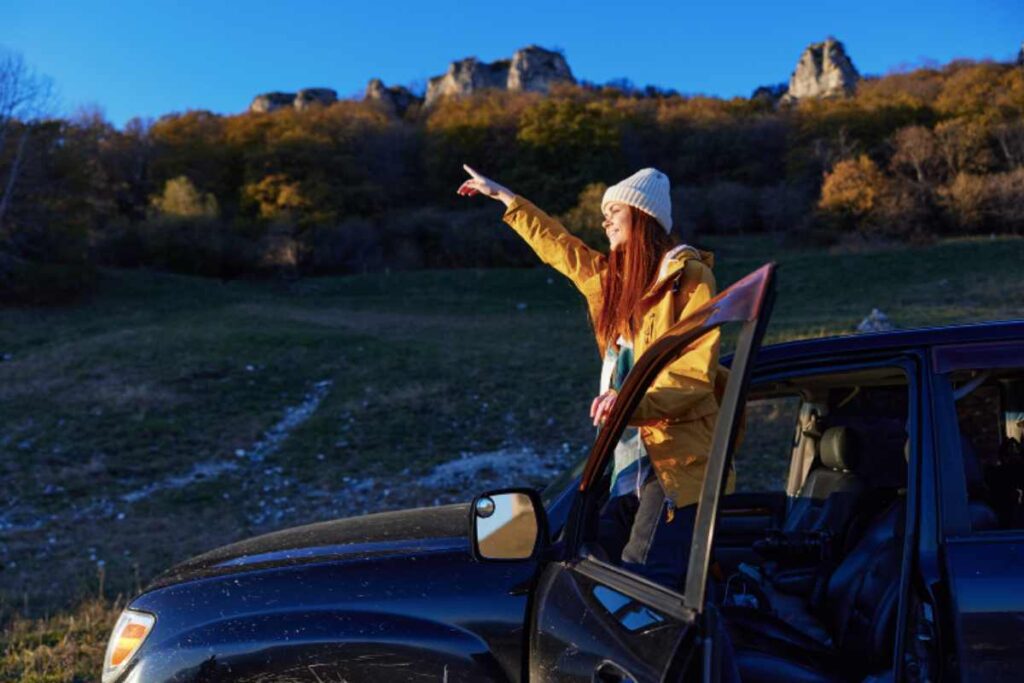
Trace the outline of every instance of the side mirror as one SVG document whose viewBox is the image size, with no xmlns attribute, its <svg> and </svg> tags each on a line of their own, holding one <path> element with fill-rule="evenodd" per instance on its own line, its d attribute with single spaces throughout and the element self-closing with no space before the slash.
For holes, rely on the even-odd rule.
<svg viewBox="0 0 1024 683">
<path fill-rule="evenodd" d="M 535 556 L 539 548 L 546 544 L 547 534 L 546 514 L 538 494 L 530 489 L 505 489 L 482 494 L 474 499 L 470 508 L 470 523 L 473 555 L 475 559 L 491 561 L 509 561 L 529 559 Z"/>
</svg>

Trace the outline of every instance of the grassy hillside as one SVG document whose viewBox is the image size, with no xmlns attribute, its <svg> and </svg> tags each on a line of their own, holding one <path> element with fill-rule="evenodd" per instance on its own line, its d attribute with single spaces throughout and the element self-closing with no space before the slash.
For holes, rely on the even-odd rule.
<svg viewBox="0 0 1024 683">
<path fill-rule="evenodd" d="M 491 459 L 491 471 L 515 464 L 528 482 L 539 484 L 583 453 L 593 436 L 586 414 L 600 368 L 579 295 L 553 270 L 436 271 L 303 280 L 290 284 L 215 281 L 144 272 L 106 271 L 94 299 L 73 308 L 0 310 L 0 576 L 0 619 L 9 622 L 0 645 L 0 679 L 68 680 L 67 667 L 48 678 L 36 668 L 60 642 L 58 621 L 10 621 L 14 614 L 44 615 L 90 599 L 132 592 L 162 568 L 204 549 L 274 528 L 373 510 L 469 498 L 477 486 L 459 478 L 458 465 L 468 457 Z M 925 248 L 837 254 L 781 248 L 768 238 L 715 243 L 720 284 L 726 285 L 770 258 L 781 263 L 779 298 L 768 341 L 849 332 L 873 308 L 880 308 L 900 327 L 1024 316 L 1024 239 L 949 241 Z M 98 657 L 96 648 L 82 644 L 65 657 Z M 95 602 L 89 602 L 96 629 L 79 633 L 106 633 Z"/>
</svg>

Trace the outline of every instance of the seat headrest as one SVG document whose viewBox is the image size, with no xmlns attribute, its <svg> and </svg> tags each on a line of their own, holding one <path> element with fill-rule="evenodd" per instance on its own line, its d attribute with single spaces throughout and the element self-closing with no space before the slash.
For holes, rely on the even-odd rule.
<svg viewBox="0 0 1024 683">
<path fill-rule="evenodd" d="M 856 469 L 860 461 L 860 453 L 861 441 L 856 431 L 848 427 L 842 426 L 828 428 L 821 437 L 819 449 L 819 456 L 823 465 L 831 469 L 847 471 Z"/>
</svg>

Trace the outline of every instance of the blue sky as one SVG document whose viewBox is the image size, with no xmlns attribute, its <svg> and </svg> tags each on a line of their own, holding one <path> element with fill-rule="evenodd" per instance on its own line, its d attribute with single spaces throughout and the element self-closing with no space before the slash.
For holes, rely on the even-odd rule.
<svg viewBox="0 0 1024 683">
<path fill-rule="evenodd" d="M 4 0 L 0 44 L 21 53 L 30 66 L 54 79 L 65 115 L 82 106 L 98 106 L 119 126 L 134 116 L 157 117 L 166 113 L 200 108 L 222 113 L 242 112 L 257 93 L 320 86 L 335 88 L 342 97 L 360 94 L 371 77 L 380 77 L 388 84 L 411 84 L 443 72 L 450 61 L 472 55 L 487 61 L 508 56 L 516 49 L 531 43 L 563 49 L 576 77 L 599 83 L 624 76 L 638 85 L 654 84 L 688 93 L 747 96 L 755 87 L 787 80 L 804 46 L 832 34 L 843 41 L 860 72 L 880 75 L 903 65 L 959 58 L 1010 60 L 1024 42 L 1024 0 L 865 0 L 854 2 L 762 0 L 758 2 L 676 0 L 672 2 L 534 1 L 391 2 L 387 1 L 197 2 L 193 0 L 117 2 Z"/>
</svg>

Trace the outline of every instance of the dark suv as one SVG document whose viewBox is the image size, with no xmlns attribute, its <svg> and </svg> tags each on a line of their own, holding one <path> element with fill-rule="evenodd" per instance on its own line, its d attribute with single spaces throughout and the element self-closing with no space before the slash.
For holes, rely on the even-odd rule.
<svg viewBox="0 0 1024 683">
<path fill-rule="evenodd" d="M 1020 446 L 1024 412 L 1024 323 L 1001 323 L 796 342 L 758 349 L 771 306 L 774 270 L 768 265 L 742 280 L 669 332 L 638 361 L 590 455 L 539 494 L 527 488 L 488 492 L 465 504 L 371 515 L 284 530 L 214 550 L 170 570 L 127 606 L 113 633 L 104 663 L 104 682 L 240 681 L 745 681 L 1020 680 L 1024 664 L 1024 472 Z M 622 568 L 605 549 L 597 518 L 608 496 L 612 449 L 644 391 L 661 369 L 700 336 L 723 325 L 739 327 L 698 511 L 688 571 L 674 587 L 655 584 Z M 735 468 L 740 490 L 724 495 L 729 468 Z"/>
</svg>

